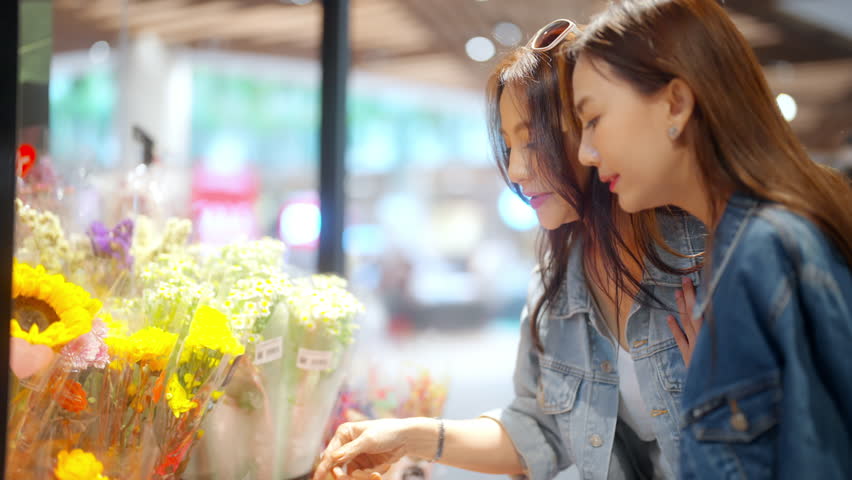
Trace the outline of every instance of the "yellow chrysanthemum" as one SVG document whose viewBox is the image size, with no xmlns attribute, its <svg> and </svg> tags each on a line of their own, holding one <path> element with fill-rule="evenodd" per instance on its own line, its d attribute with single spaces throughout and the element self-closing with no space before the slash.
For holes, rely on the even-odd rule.
<svg viewBox="0 0 852 480">
<path fill-rule="evenodd" d="M 227 316 L 212 307 L 206 306 L 201 306 L 196 311 L 187 336 L 183 344 L 183 349 L 181 355 L 181 363 L 186 363 L 195 353 L 199 356 L 205 356 L 204 348 L 218 352 L 222 355 L 230 355 L 234 356 L 243 354 L 245 349 L 229 328 Z"/>
<path fill-rule="evenodd" d="M 167 332 L 157 327 L 148 327 L 137 332 L 131 335 L 130 339 L 134 347 L 136 356 L 138 362 L 144 365 L 148 365 L 151 370 L 158 371 L 164 369 L 177 340 L 177 334 Z"/>
<path fill-rule="evenodd" d="M 176 374 L 172 374 L 168 383 L 166 396 L 168 404 L 174 415 L 177 419 L 182 414 L 189 411 L 198 406 L 196 402 L 189 399 L 186 391 L 181 384 Z"/>
<path fill-rule="evenodd" d="M 112 368 L 121 368 L 121 361 L 129 363 L 139 363 L 147 366 L 154 371 L 159 371 L 165 368 L 177 340 L 177 335 L 163 330 L 157 327 L 147 327 L 129 336 L 116 335 L 105 338 L 105 342 L 109 348 L 111 356 L 119 361 Z"/>
<path fill-rule="evenodd" d="M 128 330 L 128 326 L 126 322 L 119 320 L 115 320 L 110 314 L 105 312 L 101 312 L 98 316 L 104 323 L 110 335 L 126 335 Z"/>
<path fill-rule="evenodd" d="M 86 290 L 75 284 L 66 281 L 62 275 L 49 275 L 42 266 L 33 267 L 25 263 L 14 262 L 13 285 L 14 317 L 11 323 L 11 335 L 25 340 L 32 344 L 42 344 L 57 349 L 91 330 L 93 317 L 101 308 L 101 302 L 92 298 Z M 29 327 L 26 331 L 21 324 Z"/>
<path fill-rule="evenodd" d="M 54 471 L 55 476 L 57 480 L 109 480 L 107 476 L 102 475 L 103 470 L 103 466 L 92 453 L 86 452 L 80 449 L 75 449 L 70 452 L 63 450 L 57 455 L 58 463 Z"/>
<path fill-rule="evenodd" d="M 112 360 L 109 366 L 114 370 L 122 370 L 126 364 L 136 363 L 131 360 L 134 356 L 132 344 L 128 336 L 124 335 L 112 335 L 105 338 L 104 341 L 108 348 L 110 357 Z"/>
</svg>

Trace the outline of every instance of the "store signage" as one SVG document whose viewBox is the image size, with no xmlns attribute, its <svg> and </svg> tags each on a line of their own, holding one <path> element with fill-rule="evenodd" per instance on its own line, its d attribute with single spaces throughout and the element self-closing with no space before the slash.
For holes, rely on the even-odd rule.
<svg viewBox="0 0 852 480">
<path fill-rule="evenodd" d="M 29 144 L 21 144 L 17 150 L 17 171 L 19 176 L 23 178 L 26 177 L 36 162 L 37 154 L 35 147 Z"/>
</svg>

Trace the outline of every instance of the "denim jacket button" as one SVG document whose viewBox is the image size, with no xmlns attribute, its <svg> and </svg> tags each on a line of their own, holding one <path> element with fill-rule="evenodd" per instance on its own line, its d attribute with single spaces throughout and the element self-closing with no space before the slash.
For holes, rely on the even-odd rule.
<svg viewBox="0 0 852 480">
<path fill-rule="evenodd" d="M 601 370 L 605 373 L 611 373 L 612 371 L 612 366 L 609 361 L 605 361 L 601 363 Z"/>
<path fill-rule="evenodd" d="M 590 436 L 589 442 L 591 446 L 597 448 L 602 446 L 603 445 L 603 441 L 599 434 L 594 434 Z"/>
<path fill-rule="evenodd" d="M 741 412 L 737 412 L 731 416 L 730 423 L 734 430 L 741 432 L 747 431 L 749 427 L 749 423 L 745 415 Z"/>
</svg>

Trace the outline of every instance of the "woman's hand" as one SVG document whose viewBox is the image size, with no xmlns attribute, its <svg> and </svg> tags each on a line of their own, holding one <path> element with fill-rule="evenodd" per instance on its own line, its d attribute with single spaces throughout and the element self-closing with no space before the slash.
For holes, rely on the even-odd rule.
<svg viewBox="0 0 852 480">
<path fill-rule="evenodd" d="M 675 294 L 681 321 L 682 329 L 673 315 L 669 315 L 668 320 L 668 326 L 672 331 L 677 344 L 682 354 L 685 363 L 688 368 L 696 342 L 703 322 L 703 318 L 692 319 L 692 313 L 695 302 L 695 291 L 693 283 L 689 277 L 684 276 L 682 281 L 683 289 L 679 290 Z"/>
<path fill-rule="evenodd" d="M 419 419 L 387 419 L 346 423 L 340 426 L 323 454 L 314 474 L 313 480 L 325 480 L 330 470 L 337 480 L 375 480 L 376 475 L 370 475 L 376 472 L 380 474 L 387 472 L 391 465 L 410 453 L 407 447 L 412 433 L 416 431 Z M 346 466 L 346 474 L 341 467 Z"/>
</svg>

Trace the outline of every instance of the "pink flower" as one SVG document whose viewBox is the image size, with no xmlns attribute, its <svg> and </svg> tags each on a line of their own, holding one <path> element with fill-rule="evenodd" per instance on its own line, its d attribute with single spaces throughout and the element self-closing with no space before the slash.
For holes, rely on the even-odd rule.
<svg viewBox="0 0 852 480">
<path fill-rule="evenodd" d="M 60 353 L 67 368 L 73 371 L 81 371 L 91 367 L 100 369 L 104 368 L 108 365 L 110 360 L 107 346 L 103 340 L 108 331 L 106 326 L 102 320 L 96 318 L 93 322 L 92 330 L 76 339 L 65 346 Z"/>
</svg>

